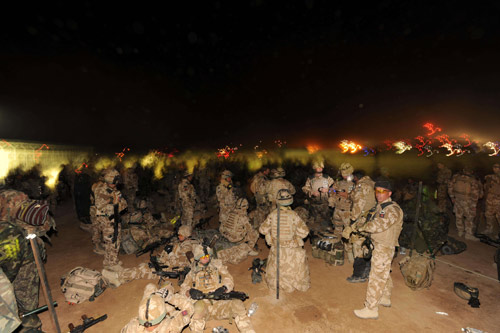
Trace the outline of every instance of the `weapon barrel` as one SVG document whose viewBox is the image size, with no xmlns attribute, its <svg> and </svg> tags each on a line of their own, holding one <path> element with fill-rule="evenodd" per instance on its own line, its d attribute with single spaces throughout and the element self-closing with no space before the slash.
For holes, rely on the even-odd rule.
<svg viewBox="0 0 500 333">
<path fill-rule="evenodd" d="M 276 276 L 276 299 L 279 299 L 279 254 L 280 250 L 279 246 L 280 228 L 280 206 L 278 203 L 277 216 L 277 239 L 276 258 L 276 262 L 277 268 L 276 266 L 277 271 Z"/>
<path fill-rule="evenodd" d="M 20 316 L 20 318 L 23 318 L 29 316 L 33 314 L 36 314 L 44 311 L 48 309 L 48 305 L 44 305 L 44 306 L 38 308 L 25 313 Z M 57 301 L 54 301 L 53 304 L 54 307 L 57 306 Z"/>
</svg>

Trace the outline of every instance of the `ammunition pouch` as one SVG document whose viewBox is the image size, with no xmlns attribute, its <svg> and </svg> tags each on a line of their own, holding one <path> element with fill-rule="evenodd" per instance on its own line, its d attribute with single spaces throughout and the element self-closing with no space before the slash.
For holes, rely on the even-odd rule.
<svg viewBox="0 0 500 333">
<path fill-rule="evenodd" d="M 315 246 L 312 247 L 312 254 L 314 258 L 318 258 L 324 260 L 328 264 L 336 266 L 342 266 L 344 263 L 344 251 L 343 244 L 339 242 L 340 243 L 326 245 L 326 248 L 330 248 L 330 250 L 325 250 Z"/>
</svg>

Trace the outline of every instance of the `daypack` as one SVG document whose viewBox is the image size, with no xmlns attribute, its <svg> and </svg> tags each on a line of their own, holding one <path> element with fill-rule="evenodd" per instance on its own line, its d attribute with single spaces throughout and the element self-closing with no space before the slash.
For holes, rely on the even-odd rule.
<svg viewBox="0 0 500 333">
<path fill-rule="evenodd" d="M 429 288 L 432 282 L 435 268 L 435 263 L 434 259 L 429 258 L 415 252 L 412 256 L 407 256 L 399 263 L 400 265 L 401 272 L 404 278 L 406 285 L 413 290 L 420 290 L 424 288 Z"/>
<path fill-rule="evenodd" d="M 107 283 L 103 278 L 101 273 L 97 271 L 81 267 L 76 267 L 61 278 L 61 290 L 64 295 L 66 300 L 70 303 L 77 304 L 81 303 L 87 300 L 92 301 L 97 297 L 102 294 L 107 287 Z"/>
</svg>

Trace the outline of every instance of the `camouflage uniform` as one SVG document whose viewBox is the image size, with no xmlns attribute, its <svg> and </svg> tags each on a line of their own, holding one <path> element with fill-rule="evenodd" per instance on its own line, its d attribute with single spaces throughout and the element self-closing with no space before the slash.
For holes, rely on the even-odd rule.
<svg viewBox="0 0 500 333">
<path fill-rule="evenodd" d="M 484 192 L 486 193 L 486 204 L 485 208 L 486 228 L 485 233 L 489 234 L 493 233 L 494 225 L 499 225 L 500 221 L 500 166 L 495 163 L 494 168 L 495 174 L 487 175 L 485 178 Z"/>
<path fill-rule="evenodd" d="M 182 214 L 181 221 L 182 225 L 193 226 L 193 219 L 196 202 L 196 194 L 195 189 L 188 178 L 183 178 L 178 186 L 178 197 L 180 198 L 182 210 Z"/>
<path fill-rule="evenodd" d="M 334 234 L 339 241 L 344 227 L 350 225 L 350 220 L 352 201 L 350 195 L 352 191 L 354 186 L 354 182 L 347 180 L 343 179 L 335 182 L 334 186 L 335 190 L 335 194 L 329 198 L 329 205 L 335 209 L 333 214 L 332 221 L 334 228 Z M 347 193 L 347 197 L 344 197 L 340 194 Z"/>
<path fill-rule="evenodd" d="M 454 205 L 454 210 L 457 228 L 459 236 L 463 236 L 464 232 L 467 237 L 473 238 L 475 230 L 474 221 L 476 214 L 476 208 L 478 200 L 483 196 L 483 188 L 480 181 L 475 178 L 471 173 L 459 173 L 454 175 L 448 185 L 448 193 Z"/>
<path fill-rule="evenodd" d="M 182 331 L 184 327 L 188 325 L 194 310 L 191 301 L 185 296 L 174 292 L 173 286 L 169 285 L 163 288 L 159 289 L 152 284 L 148 284 L 145 288 L 143 298 L 139 307 L 139 316 L 132 319 L 121 331 L 121 333 L 142 333 L 153 332 L 157 333 L 170 332 L 174 333 Z M 161 320 L 153 330 L 149 330 L 143 325 L 141 325 L 141 320 L 146 321 L 156 319 Z M 146 319 L 146 313 L 148 314 Z"/>
<path fill-rule="evenodd" d="M 309 234 L 309 229 L 296 213 L 288 207 L 280 207 L 280 225 L 279 246 L 280 264 L 279 262 L 280 275 L 279 286 L 286 292 L 293 292 L 294 290 L 305 291 L 309 289 L 310 285 L 310 280 L 308 263 L 303 240 Z M 278 209 L 274 209 L 259 228 L 259 232 L 265 236 L 267 244 L 271 247 L 268 258 L 267 263 L 265 279 L 268 286 L 271 290 L 276 290 L 276 276 L 277 266 L 276 259 L 277 227 Z"/>
<path fill-rule="evenodd" d="M 268 182 L 266 188 L 267 197 L 271 207 L 273 210 L 276 206 L 276 197 L 279 190 L 284 189 L 288 189 L 292 195 L 294 195 L 296 191 L 295 192 L 295 187 L 287 180 L 283 178 L 275 178 Z"/>
<path fill-rule="evenodd" d="M 120 192 L 115 187 L 111 186 L 112 182 L 111 175 L 117 174 L 116 170 L 105 177 L 106 182 L 99 182 L 92 187 L 94 195 L 96 211 L 96 216 L 93 228 L 92 240 L 96 248 L 101 242 L 101 233 L 102 235 L 104 252 L 104 258 L 103 265 L 108 267 L 116 265 L 119 263 L 118 258 L 118 253 L 120 248 L 121 232 L 121 224 L 118 224 L 118 235 L 115 243 L 112 242 L 114 231 L 114 205 L 117 204 L 119 213 L 120 212 L 127 208 L 127 202 L 122 197 Z"/>
<path fill-rule="evenodd" d="M 440 212 L 446 212 L 446 209 L 448 197 L 448 184 L 451 178 L 452 174 L 451 170 L 447 168 L 443 165 L 438 171 L 437 178 L 436 183 L 437 181 L 437 199 L 438 205 Z"/>
<path fill-rule="evenodd" d="M 248 257 L 249 253 L 253 253 L 253 249 L 259 237 L 258 232 L 250 225 L 246 210 L 248 206 L 246 199 L 239 199 L 235 207 L 229 215 L 228 219 L 220 224 L 219 230 L 222 235 L 232 243 L 235 243 L 235 246 L 218 252 L 217 254 L 219 259 L 226 263 L 237 264 L 239 263 Z"/>
<path fill-rule="evenodd" d="M 398 238 L 402 228 L 403 220 L 403 212 L 397 203 L 389 198 L 383 202 L 377 204 L 373 219 L 357 230 L 360 231 L 370 233 L 374 248 L 372 253 L 371 264 L 365 303 L 365 307 L 369 309 L 377 309 L 380 301 L 382 297 L 390 299 L 393 284 L 390 276 L 391 264 L 393 259 L 395 248 L 398 244 Z"/>
<path fill-rule="evenodd" d="M 263 172 L 258 172 L 252 179 L 250 185 L 250 191 L 254 194 L 256 202 L 256 211 L 254 220 L 255 222 L 254 224 L 257 228 L 263 222 L 270 210 L 269 202 L 267 200 L 266 196 L 266 192 L 267 184 L 269 181 L 267 177 Z"/>
<path fill-rule="evenodd" d="M 225 319 L 234 319 L 239 332 L 254 333 L 249 317 L 247 316 L 245 307 L 242 301 L 237 299 L 227 300 L 218 300 L 216 301 L 203 299 L 205 300 L 193 301 L 195 309 L 189 326 L 192 332 L 204 332 L 206 321 L 212 319 L 218 320 Z M 180 292 L 183 296 L 192 288 L 197 289 L 205 293 L 213 292 L 220 287 L 225 286 L 228 292 L 233 290 L 234 284 L 233 279 L 226 267 L 219 259 L 211 259 L 207 265 L 203 265 L 197 261 L 193 263 L 191 271 L 187 274 L 184 282 L 181 286 Z"/>
<path fill-rule="evenodd" d="M 231 183 L 226 183 L 228 182 L 221 181 L 221 183 L 217 186 L 216 191 L 217 198 L 219 205 L 219 223 L 222 223 L 227 220 L 230 212 L 234 207 L 236 202 L 236 196 L 233 190 L 234 189 Z"/>
<path fill-rule="evenodd" d="M 315 224 L 319 224 L 325 226 L 330 224 L 331 217 L 330 212 L 328 205 L 329 194 L 320 192 L 320 196 L 315 196 L 312 194 L 320 188 L 330 188 L 334 182 L 332 178 L 325 174 L 316 174 L 307 178 L 305 185 L 302 188 L 303 192 L 309 197 L 310 211 L 310 216 L 315 220 Z"/>
<path fill-rule="evenodd" d="M 17 305 L 14 292 L 14 288 L 7 277 L 4 273 L 0 267 L 0 331 L 8 333 L 12 332 L 21 324 L 21 320 L 19 319 Z"/>
<path fill-rule="evenodd" d="M 127 205 L 132 212 L 134 209 L 134 204 L 136 196 L 138 189 L 138 177 L 136 173 L 134 168 L 128 168 L 124 170 L 122 175 L 123 179 L 123 187 L 122 191 L 125 198 L 127 202 Z"/>
<path fill-rule="evenodd" d="M 40 282 L 33 254 L 31 247 L 22 230 L 6 221 L 0 222 L 0 267 L 14 287 L 14 291 L 17 304 L 18 312 L 23 313 L 28 312 L 37 308 L 39 299 L 39 284 Z M 32 315 L 22 319 L 22 332 L 31 328 L 40 328 L 42 324 L 37 315 Z M 41 249 L 43 255 L 43 242 L 37 237 L 38 244 L 42 243 Z"/>
</svg>

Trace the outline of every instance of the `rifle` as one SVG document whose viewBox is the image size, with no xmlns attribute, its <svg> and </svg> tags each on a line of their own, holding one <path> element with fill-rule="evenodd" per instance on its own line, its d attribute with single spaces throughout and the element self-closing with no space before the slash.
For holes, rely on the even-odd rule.
<svg viewBox="0 0 500 333">
<path fill-rule="evenodd" d="M 171 242 L 177 235 L 175 232 L 172 236 L 166 238 L 162 237 L 159 241 L 154 242 L 148 245 L 144 248 L 143 249 L 136 252 L 136 257 L 138 257 L 144 254 L 149 252 L 152 254 L 155 249 L 160 246 Z"/>
<path fill-rule="evenodd" d="M 150 256 L 150 263 L 147 265 L 154 270 L 153 274 L 155 274 L 163 278 L 179 279 L 178 284 L 181 285 L 184 281 L 186 276 L 190 271 L 191 269 L 188 265 L 181 270 L 179 270 L 179 267 L 173 267 L 171 272 L 162 270 L 169 267 L 166 265 L 160 265 L 156 256 Z"/>
<path fill-rule="evenodd" d="M 247 294 L 245 292 L 233 291 L 232 291 L 219 294 L 214 293 L 216 292 L 204 293 L 197 289 L 192 288 L 189 291 L 191 298 L 195 300 L 209 299 L 210 300 L 225 300 L 238 299 L 242 301 L 244 301 L 249 298 Z"/>
<path fill-rule="evenodd" d="M 69 330 L 70 328 L 70 333 L 81 333 L 85 331 L 85 330 L 98 323 L 107 319 L 107 314 L 104 314 L 104 315 L 95 319 L 92 317 L 88 318 L 86 315 L 82 315 L 81 319 L 82 318 L 83 322 L 82 324 L 75 327 L 71 322 L 68 326 Z"/>
<path fill-rule="evenodd" d="M 494 247 L 500 248 L 500 238 L 499 240 L 495 240 L 491 238 L 484 234 L 480 234 L 476 233 L 475 236 L 475 237 L 479 238 L 479 239 L 481 242 Z"/>
<path fill-rule="evenodd" d="M 20 316 L 20 318 L 24 318 L 31 315 L 36 314 L 37 314 L 44 311 L 48 309 L 48 305 L 44 305 L 44 306 L 38 308 L 25 313 Z M 57 301 L 54 301 L 53 304 L 54 307 L 58 306 L 57 305 Z"/>
</svg>

